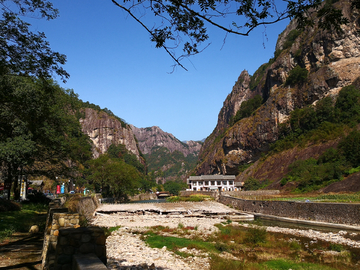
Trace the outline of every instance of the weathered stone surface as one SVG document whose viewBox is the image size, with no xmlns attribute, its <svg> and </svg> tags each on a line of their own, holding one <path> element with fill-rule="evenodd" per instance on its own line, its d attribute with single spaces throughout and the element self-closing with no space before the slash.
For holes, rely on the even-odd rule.
<svg viewBox="0 0 360 270">
<path fill-rule="evenodd" d="M 186 156 L 189 154 L 195 154 L 197 155 L 202 145 L 198 142 L 192 141 L 182 142 L 178 140 L 175 136 L 162 130 L 157 126 L 150 127 L 144 128 L 138 128 L 132 125 L 130 125 L 139 143 L 139 148 L 143 154 L 147 154 L 151 153 L 154 147 L 164 147 L 170 150 L 170 152 L 178 151 L 182 153 Z"/>
<path fill-rule="evenodd" d="M 306 29 L 301 32 L 290 48 L 284 49 L 274 61 L 265 66 L 263 72 L 254 75 L 251 79 L 246 71 L 242 72 L 232 91 L 225 100 L 223 107 L 220 111 L 217 124 L 212 134 L 206 139 L 199 155 L 200 162 L 196 169 L 196 174 L 238 174 L 239 165 L 256 162 L 261 157 L 261 153 L 269 150 L 269 145 L 278 139 L 278 129 L 280 124 L 285 122 L 293 110 L 309 105 L 327 96 L 335 97 L 342 88 L 354 82 L 360 75 L 360 37 L 357 32 L 359 28 L 357 11 L 350 8 L 350 2 L 340 1 L 336 4 L 342 8 L 345 15 L 349 21 L 348 25 L 342 25 L 343 33 L 327 32 L 320 29 L 315 25 L 315 29 Z M 256 94 L 262 94 L 265 103 L 249 117 L 241 120 L 229 127 L 231 117 L 235 115 L 242 103 Z M 291 70 L 297 65 L 306 68 L 309 74 L 306 83 L 286 87 L 284 84 Z M 282 49 L 287 36 L 296 27 L 295 23 L 291 23 L 278 39 L 277 50 Z M 258 83 L 250 89 L 250 81 Z M 282 175 L 278 173 L 276 181 L 280 181 Z M 254 176 L 249 172 L 246 177 Z M 277 168 L 277 172 L 282 170 Z"/>
<path fill-rule="evenodd" d="M 120 121 L 114 117 L 109 115 L 104 112 L 99 112 L 94 110 L 90 108 L 85 108 L 85 118 L 79 120 L 82 127 L 82 131 L 89 136 L 93 143 L 93 155 L 95 159 L 101 154 L 105 153 L 111 144 L 124 144 L 127 149 L 128 150 L 137 156 L 138 159 L 140 160 L 139 152 L 134 135 L 130 127 L 130 126 L 123 127 Z"/>
</svg>

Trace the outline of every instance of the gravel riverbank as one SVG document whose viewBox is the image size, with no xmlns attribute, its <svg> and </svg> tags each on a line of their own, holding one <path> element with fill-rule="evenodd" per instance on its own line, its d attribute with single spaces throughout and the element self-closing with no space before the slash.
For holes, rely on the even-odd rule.
<svg viewBox="0 0 360 270">
<path fill-rule="evenodd" d="M 182 251 L 189 253 L 193 253 L 194 257 L 183 258 L 169 251 L 165 247 L 161 249 L 153 249 L 147 246 L 140 238 L 140 234 L 136 234 L 136 232 L 146 230 L 147 227 L 162 225 L 171 228 L 177 228 L 180 223 L 184 226 L 198 227 L 196 233 L 203 234 L 211 234 L 219 229 L 213 225 L 226 221 L 224 218 L 208 217 L 187 217 L 183 215 L 137 215 L 131 214 L 131 215 L 112 213 L 114 214 L 98 214 L 91 224 L 103 227 L 112 227 L 121 226 L 120 229 L 107 238 L 106 248 L 107 246 L 108 269 L 128 269 L 134 270 L 147 269 L 170 270 L 176 270 L 209 269 L 209 259 L 207 254 L 202 254 L 195 250 L 187 249 Z M 360 242 L 349 238 L 359 239 L 355 233 L 349 234 L 345 231 L 340 231 L 337 233 L 327 233 L 314 230 L 305 230 L 274 227 L 267 227 L 267 231 L 272 232 L 276 232 L 309 238 L 313 241 L 322 240 L 340 244 L 355 248 L 360 248 Z M 248 224 L 238 224 L 241 226 L 248 226 Z"/>
</svg>

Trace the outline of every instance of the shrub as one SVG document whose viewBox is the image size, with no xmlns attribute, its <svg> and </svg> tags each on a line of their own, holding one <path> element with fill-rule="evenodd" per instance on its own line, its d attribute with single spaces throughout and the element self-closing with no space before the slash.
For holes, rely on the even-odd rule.
<svg viewBox="0 0 360 270">
<path fill-rule="evenodd" d="M 285 85 L 290 85 L 301 84 L 305 82 L 307 78 L 308 74 L 308 72 L 306 68 L 302 68 L 299 66 L 295 66 L 289 73 L 289 75 L 287 79 L 286 80 Z"/>
<path fill-rule="evenodd" d="M 256 178 L 250 177 L 245 181 L 244 185 L 244 189 L 247 190 L 258 190 L 265 187 L 270 183 L 268 182 L 270 181 L 266 180 L 262 182 Z"/>
<path fill-rule="evenodd" d="M 348 136 L 341 140 L 339 144 L 339 148 L 341 149 L 345 156 L 347 161 L 350 162 L 353 167 L 357 167 L 360 166 L 360 132 L 356 130 L 353 130 Z"/>
<path fill-rule="evenodd" d="M 251 116 L 251 115 L 254 111 L 260 107 L 263 101 L 261 95 L 256 95 L 255 97 L 246 101 L 242 102 L 239 110 L 237 111 L 235 116 L 230 120 L 230 124 L 231 126 L 233 125 L 240 120 L 247 117 Z"/>
<path fill-rule="evenodd" d="M 252 226 L 250 227 L 249 227 L 245 235 L 244 242 L 249 244 L 258 245 L 262 243 L 266 243 L 267 239 L 267 232 L 265 227 Z"/>
<path fill-rule="evenodd" d="M 338 97 L 335 104 L 336 113 L 338 120 L 338 121 L 348 123 L 352 121 L 354 121 L 359 122 L 360 118 L 360 91 L 352 85 L 342 88 L 342 89 L 339 93 Z"/>
<path fill-rule="evenodd" d="M 286 40 L 283 45 L 283 50 L 284 50 L 291 47 L 294 42 L 296 39 L 301 33 L 302 32 L 296 29 L 295 29 L 291 31 L 290 31 L 286 38 Z"/>
</svg>

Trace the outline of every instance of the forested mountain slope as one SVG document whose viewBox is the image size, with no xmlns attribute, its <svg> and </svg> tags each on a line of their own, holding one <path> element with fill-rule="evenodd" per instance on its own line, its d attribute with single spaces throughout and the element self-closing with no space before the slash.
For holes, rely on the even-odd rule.
<svg viewBox="0 0 360 270">
<path fill-rule="evenodd" d="M 326 31 L 319 28 L 315 19 L 315 26 L 299 29 L 293 21 L 279 37 L 273 58 L 263 65 L 250 77 L 246 70 L 241 73 L 232 91 L 227 97 L 219 114 L 217 126 L 201 148 L 196 174 L 237 174 L 239 180 L 256 179 L 267 183 L 268 187 L 280 187 L 280 181 L 292 170 L 288 166 L 298 160 L 317 159 L 329 149 L 337 149 L 338 143 L 350 133 L 358 123 L 356 107 L 358 99 L 359 85 L 357 80 L 360 75 L 360 46 L 359 25 L 359 12 L 346 1 L 339 1 L 333 4 L 342 9 L 349 23 L 341 26 L 341 31 Z M 356 102 L 348 107 L 337 98 L 343 87 L 354 85 L 351 91 L 344 90 L 345 97 Z M 351 164 L 347 163 L 347 166 L 360 166 L 355 163 Z M 284 179 L 281 188 L 287 183 Z M 319 137 L 311 137 L 310 133 Z"/>
<path fill-rule="evenodd" d="M 130 125 L 138 141 L 139 147 L 146 159 L 148 168 L 148 172 L 153 172 L 158 181 L 165 182 L 169 180 L 180 180 L 186 177 L 187 175 L 196 165 L 198 154 L 202 144 L 201 142 L 193 141 L 182 142 L 179 140 L 172 134 L 165 132 L 156 126 L 145 128 L 138 128 L 132 125 Z"/>
</svg>

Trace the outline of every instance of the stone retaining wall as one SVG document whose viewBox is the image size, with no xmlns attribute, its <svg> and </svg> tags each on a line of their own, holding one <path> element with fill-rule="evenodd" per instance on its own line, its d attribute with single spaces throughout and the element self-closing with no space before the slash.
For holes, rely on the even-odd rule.
<svg viewBox="0 0 360 270">
<path fill-rule="evenodd" d="M 256 213 L 292 218 L 303 220 L 308 220 L 333 223 L 337 224 L 360 225 L 360 204 L 332 203 L 293 202 L 285 201 L 271 201 L 247 200 L 226 196 L 220 196 L 219 202 L 233 207 L 239 210 L 255 214 Z"/>
<path fill-rule="evenodd" d="M 84 220 L 84 216 L 89 221 L 93 216 L 93 214 L 99 204 L 97 197 L 82 197 L 76 203 L 76 209 L 77 213 L 69 213 L 67 208 L 62 208 L 62 204 L 63 202 L 57 199 L 50 203 L 44 237 L 44 241 L 42 253 L 42 269 L 51 270 L 56 269 L 61 269 L 72 270 L 72 256 L 75 254 L 84 254 L 93 253 L 99 256 L 99 258 L 106 262 L 106 252 L 104 231 L 99 228 L 80 228 L 80 219 Z"/>
<path fill-rule="evenodd" d="M 81 214 L 82 215 L 89 221 L 91 220 L 95 211 L 99 205 L 99 199 L 95 196 L 93 197 L 82 197 L 79 201 L 76 208 L 77 213 Z"/>
<path fill-rule="evenodd" d="M 79 223 L 80 215 L 76 213 L 75 214 L 67 213 L 67 208 L 61 208 L 57 209 L 49 209 L 48 219 L 45 231 L 43 248 L 42 253 L 42 269 L 53 269 L 55 264 L 56 250 L 58 242 L 58 238 L 60 229 L 67 228 L 76 228 L 80 227 Z"/>
<path fill-rule="evenodd" d="M 187 196 L 199 194 L 211 196 L 215 198 L 219 193 L 218 191 L 180 191 L 180 196 L 182 196 L 187 197 Z"/>
<path fill-rule="evenodd" d="M 106 245 L 105 247 L 106 238 L 104 232 L 101 228 L 93 227 L 88 228 L 60 229 L 59 230 L 58 242 L 56 248 L 56 254 L 54 264 L 54 270 L 63 270 L 61 269 L 71 270 L 73 265 L 73 256 L 80 254 L 95 254 L 106 266 Z"/>
<path fill-rule="evenodd" d="M 276 195 L 280 193 L 280 191 L 278 190 L 258 190 L 254 191 L 222 191 L 221 194 L 224 195 L 232 196 L 236 197 L 240 196 L 259 196 Z"/>
</svg>

